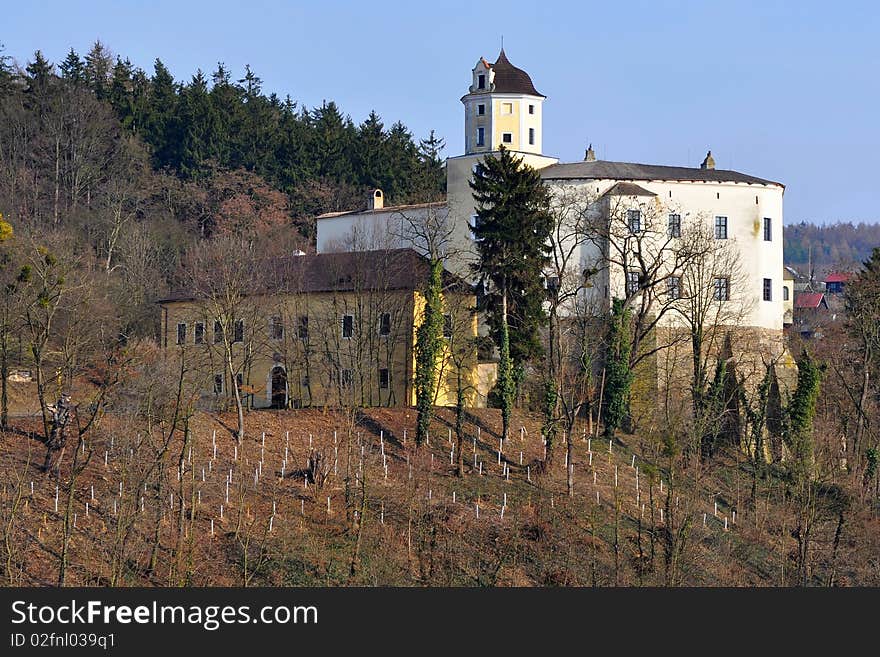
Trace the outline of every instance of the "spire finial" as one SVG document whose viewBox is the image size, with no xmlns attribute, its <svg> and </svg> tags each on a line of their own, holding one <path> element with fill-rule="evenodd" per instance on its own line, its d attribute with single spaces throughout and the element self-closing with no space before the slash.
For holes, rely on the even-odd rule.
<svg viewBox="0 0 880 657">
<path fill-rule="evenodd" d="M 501 48 L 502 52 L 504 48 L 504 37 L 502 33 L 501 35 Z"/>
</svg>

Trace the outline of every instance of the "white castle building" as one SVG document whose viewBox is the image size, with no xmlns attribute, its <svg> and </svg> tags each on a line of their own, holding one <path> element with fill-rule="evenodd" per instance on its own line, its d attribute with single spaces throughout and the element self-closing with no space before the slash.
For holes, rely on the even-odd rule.
<svg viewBox="0 0 880 657">
<path fill-rule="evenodd" d="M 711 152 L 698 168 L 597 160 L 589 147 L 583 161 L 566 163 L 542 153 L 543 105 L 546 97 L 537 91 L 528 74 L 510 63 L 503 49 L 493 64 L 481 58 L 471 72 L 470 87 L 461 99 L 465 113 L 465 154 L 446 159 L 447 197 L 445 202 L 410 206 L 384 207 L 381 191 L 377 190 L 366 209 L 324 214 L 317 219 L 317 252 L 364 248 L 368 243 L 399 247 L 419 242 L 407 232 L 407 219 L 432 218 L 447 224 L 451 235 L 448 268 L 463 277 L 472 278 L 469 267 L 476 253 L 470 228 L 476 213 L 469 183 L 475 166 L 483 157 L 504 147 L 539 171 L 557 204 L 580 203 L 579 216 L 589 216 L 593 234 L 577 243 L 571 263 L 576 271 L 598 269 L 585 294 L 594 303 L 610 307 L 612 298 L 633 298 L 641 294 L 639 283 L 647 273 L 663 283 L 665 294 L 653 299 L 657 310 L 687 295 L 688 277 L 694 279 L 693 271 L 675 270 L 681 263 L 682 244 L 699 232 L 706 237 L 702 246 L 714 251 L 715 261 L 705 283 L 716 307 L 706 318 L 736 330 L 744 339 L 738 358 L 750 351 L 753 360 L 775 361 L 785 354 L 782 330 L 786 304 L 790 304 L 790 290 L 783 284 L 783 184 L 715 166 Z M 682 313 L 667 312 L 657 326 L 674 328 L 682 323 Z M 626 255 L 641 248 L 640 259 Z M 718 312 L 735 306 L 737 311 Z"/>
</svg>

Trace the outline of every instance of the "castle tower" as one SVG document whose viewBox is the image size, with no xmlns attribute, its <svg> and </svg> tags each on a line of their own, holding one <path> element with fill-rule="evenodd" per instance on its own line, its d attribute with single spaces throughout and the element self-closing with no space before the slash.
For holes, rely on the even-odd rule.
<svg viewBox="0 0 880 657">
<path fill-rule="evenodd" d="M 472 71 L 472 82 L 466 95 L 461 98 L 465 111 L 465 154 L 469 155 L 497 151 L 502 145 L 509 150 L 540 155 L 542 151 L 542 106 L 545 96 L 536 90 L 529 75 L 511 64 L 502 48 L 496 62 L 492 64 L 481 57 Z"/>
</svg>

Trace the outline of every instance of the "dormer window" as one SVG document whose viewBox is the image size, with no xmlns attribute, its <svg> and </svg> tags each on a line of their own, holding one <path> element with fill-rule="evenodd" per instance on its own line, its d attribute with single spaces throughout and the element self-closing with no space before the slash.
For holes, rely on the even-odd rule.
<svg viewBox="0 0 880 657">
<path fill-rule="evenodd" d="M 477 88 L 480 89 L 485 89 L 485 75 L 480 73 L 477 77 L 477 83 L 478 81 Z"/>
</svg>

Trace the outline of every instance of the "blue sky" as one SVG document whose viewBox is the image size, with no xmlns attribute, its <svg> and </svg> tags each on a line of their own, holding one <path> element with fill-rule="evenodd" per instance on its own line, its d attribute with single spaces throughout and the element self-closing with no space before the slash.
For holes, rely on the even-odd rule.
<svg viewBox="0 0 880 657">
<path fill-rule="evenodd" d="M 4 7 L 0 41 L 21 64 L 38 48 L 57 63 L 71 46 L 84 55 L 96 38 L 147 71 L 159 56 L 178 79 L 188 79 L 199 67 L 209 73 L 221 60 L 240 78 L 246 63 L 264 80 L 264 88 L 311 106 L 333 99 L 358 123 L 374 108 L 389 125 L 399 118 L 420 138 L 433 129 L 447 140 L 446 155 L 459 155 L 463 148 L 463 111 L 459 99 L 469 85 L 469 72 L 480 55 L 494 61 L 502 35 L 510 61 L 529 72 L 538 90 L 545 94 L 544 152 L 568 161 L 581 159 L 587 142 L 592 142 L 599 158 L 696 167 L 710 147 L 718 165 L 786 183 L 785 221 L 880 221 L 875 169 L 880 151 L 880 38 L 880 8 L 873 2 L 752 1 L 556 2 L 551 0 L 524 2 L 330 2 L 232 1 L 74 2 L 33 0 Z"/>
</svg>

